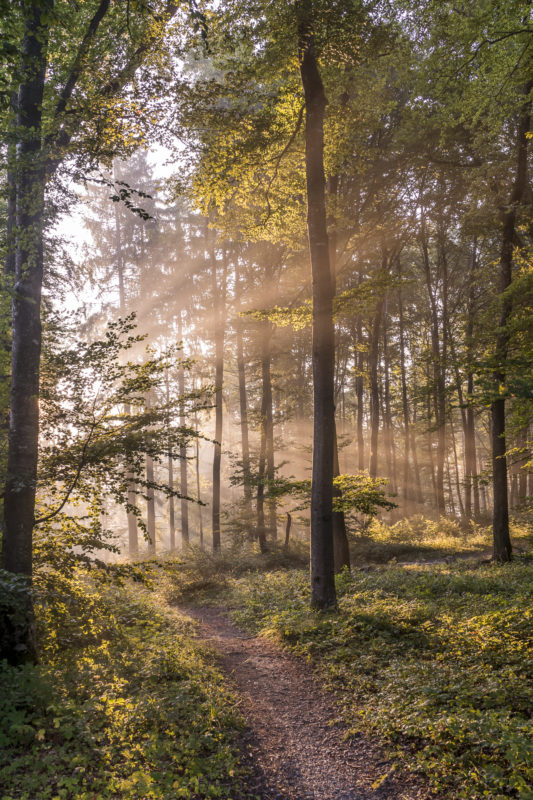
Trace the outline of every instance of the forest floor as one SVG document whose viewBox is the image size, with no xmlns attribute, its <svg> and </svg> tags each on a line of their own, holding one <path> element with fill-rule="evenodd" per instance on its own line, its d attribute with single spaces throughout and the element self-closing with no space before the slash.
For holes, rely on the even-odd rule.
<svg viewBox="0 0 533 800">
<path fill-rule="evenodd" d="M 199 635 L 219 653 L 221 666 L 233 685 L 246 726 L 241 738 L 243 760 L 248 769 L 246 793 L 264 800 L 387 800 L 421 800 L 429 795 L 411 780 L 398 776 L 381 748 L 362 734 L 349 738 L 332 695 L 324 693 L 309 665 L 301 659 L 292 656 L 264 638 L 249 635 L 228 620 L 227 609 L 202 606 L 181 609 L 199 622 Z"/>
<path fill-rule="evenodd" d="M 532 532 L 530 519 L 514 524 L 513 535 L 516 556 L 512 564 L 498 565 L 490 560 L 488 531 L 479 528 L 465 533 L 446 523 L 415 519 L 388 526 L 377 523 L 367 535 L 352 543 L 352 571 L 337 575 L 338 613 L 316 613 L 309 608 L 309 577 L 306 548 L 295 541 L 287 551 L 274 545 L 265 556 L 239 547 L 216 554 L 194 552 L 165 565 L 164 601 L 197 619 L 200 637 L 219 653 L 218 662 L 247 725 L 241 749 L 248 753 L 252 793 L 262 800 L 364 800 L 439 797 L 449 800 L 533 800 L 533 740 L 531 723 L 533 704 L 533 577 Z"/>
</svg>

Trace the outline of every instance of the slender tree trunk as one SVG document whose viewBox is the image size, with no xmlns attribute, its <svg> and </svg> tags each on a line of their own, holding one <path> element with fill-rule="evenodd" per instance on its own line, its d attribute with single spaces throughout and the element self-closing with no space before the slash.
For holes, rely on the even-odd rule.
<svg viewBox="0 0 533 800">
<path fill-rule="evenodd" d="M 147 454 L 145 463 L 147 488 L 146 492 L 147 504 L 147 520 L 146 527 L 148 539 L 148 551 L 149 555 L 156 555 L 156 527 L 155 504 L 155 490 L 150 484 L 154 482 L 154 463 L 151 456 Z M 150 410 L 151 404 L 151 397 L 149 392 L 148 394 L 145 407 Z"/>
<path fill-rule="evenodd" d="M 437 434 L 437 466 L 435 476 L 435 497 L 438 514 L 445 514 L 444 485 L 445 433 L 445 404 L 442 361 L 439 340 L 439 321 L 438 304 L 435 290 L 432 284 L 431 270 L 425 221 L 424 215 L 422 215 L 421 236 L 421 244 L 426 282 L 430 304 L 432 365 L 433 369 L 432 383 L 435 418 L 435 426 Z"/>
<path fill-rule="evenodd" d="M 292 518 L 291 514 L 287 511 L 286 518 L 285 537 L 284 546 L 286 550 L 289 548 L 290 534 L 292 522 Z"/>
<path fill-rule="evenodd" d="M 519 502 L 523 502 L 527 497 L 527 473 L 524 466 L 530 459 L 530 454 L 527 449 L 528 433 L 528 429 L 526 425 L 520 432 L 519 437 L 519 444 L 523 452 L 519 458 L 518 487 L 518 494 Z"/>
<path fill-rule="evenodd" d="M 266 460 L 267 440 L 266 419 L 267 413 L 264 376 L 263 374 L 262 379 L 261 413 L 260 428 L 260 447 L 258 463 L 257 488 L 257 521 L 256 525 L 257 537 L 261 552 L 266 553 L 268 549 L 267 544 L 266 530 L 264 508 L 265 485 L 266 475 Z"/>
<path fill-rule="evenodd" d="M 475 423 L 473 400 L 474 379 L 472 362 L 473 358 L 473 337 L 475 313 L 475 282 L 477 262 L 477 238 L 474 236 L 472 251 L 467 309 L 467 315 L 465 335 L 467 370 L 467 392 L 464 428 L 465 474 L 465 516 L 469 519 L 478 519 L 480 514 L 479 501 L 479 489 L 476 474 L 476 456 Z"/>
<path fill-rule="evenodd" d="M 176 548 L 175 535 L 175 520 L 174 497 L 170 496 L 168 499 L 169 507 L 169 548 L 171 552 L 174 552 Z M 170 489 L 174 489 L 173 455 L 169 444 L 168 463 L 168 485 Z M 166 402 L 168 408 L 170 401 L 170 391 L 169 387 L 168 372 L 165 376 Z"/>
<path fill-rule="evenodd" d="M 171 552 L 174 552 L 176 548 L 175 531 L 175 519 L 174 498 L 172 495 L 169 499 L 169 547 Z M 174 486 L 173 459 L 171 453 L 169 453 L 168 460 L 168 484 L 172 489 Z"/>
<path fill-rule="evenodd" d="M 264 325 L 264 332 L 262 336 L 262 368 L 263 414 L 262 423 L 265 433 L 266 478 L 269 483 L 273 482 L 275 476 L 273 414 L 273 404 L 271 374 L 271 346 L 273 331 L 271 323 L 267 321 Z M 273 539 L 277 538 L 276 504 L 274 499 L 270 498 L 268 502 L 268 534 Z"/>
<path fill-rule="evenodd" d="M 124 317 L 126 313 L 126 302 L 124 272 L 124 263 L 121 230 L 118 205 L 114 203 L 115 225 L 115 253 L 119 287 L 119 305 L 121 317 Z M 128 551 L 131 559 L 138 557 L 138 533 L 137 518 L 131 509 L 127 513 L 128 537 Z M 132 470 L 127 468 L 126 474 L 127 484 L 127 503 L 130 508 L 137 505 L 136 486 Z M 131 415 L 131 405 L 128 403 L 124 405 L 124 413 L 127 418 Z M 126 452 L 126 468 L 127 466 L 127 454 Z"/>
<path fill-rule="evenodd" d="M 378 465 L 379 427 L 380 417 L 379 384 L 378 372 L 380 331 L 383 315 L 384 301 L 382 298 L 377 305 L 372 328 L 370 352 L 369 355 L 370 389 L 371 425 L 370 455 L 369 470 L 371 477 L 377 477 Z"/>
<path fill-rule="evenodd" d="M 404 448 L 402 478 L 402 491 L 405 509 L 405 513 L 409 513 L 409 508 L 412 495 L 410 483 L 410 444 L 409 411 L 407 389 L 405 358 L 406 347 L 405 342 L 403 300 L 401 280 L 402 276 L 401 269 L 401 260 L 399 256 L 397 262 L 399 283 L 398 292 L 399 336 L 400 373 L 401 383 L 402 409 L 404 436 Z"/>
<path fill-rule="evenodd" d="M 438 509 L 438 496 L 434 462 L 433 455 L 432 417 L 431 408 L 431 398 L 428 391 L 426 398 L 427 429 L 428 464 L 430 471 L 434 500 L 434 504 Z M 429 374 L 429 364 L 428 366 L 427 381 L 429 386 L 431 380 Z"/>
<path fill-rule="evenodd" d="M 241 438 L 242 462 L 244 502 L 247 524 L 251 523 L 251 484 L 250 461 L 249 435 L 247 394 L 243 339 L 243 321 L 239 319 L 236 324 L 237 369 L 238 373 L 239 399 L 240 416 Z M 253 539 L 253 532 L 250 527 L 249 534 L 249 538 Z M 238 286 L 238 276 L 236 272 L 236 286 Z"/>
<path fill-rule="evenodd" d="M 457 453 L 456 440 L 452 415 L 450 418 L 449 424 L 452 442 L 455 472 L 455 482 L 461 519 L 466 519 L 465 507 L 462 498 L 458 456 Z"/>
<path fill-rule="evenodd" d="M 448 455 L 446 452 L 445 463 L 445 471 L 448 487 L 448 492 L 450 507 L 451 514 L 455 517 L 455 505 L 454 501 L 452 485 L 450 468 Z"/>
<path fill-rule="evenodd" d="M 332 520 L 334 552 L 334 565 L 335 573 L 339 573 L 346 567 L 350 570 L 350 556 L 344 511 L 333 510 Z M 332 293 L 334 297 L 336 293 L 337 238 L 336 229 L 336 220 L 332 217 L 329 233 L 329 250 L 331 273 Z M 340 475 L 337 429 L 337 422 L 334 418 L 334 463 L 333 474 L 334 478 Z M 336 198 L 338 190 L 338 175 L 331 178 L 328 184 L 329 197 Z M 333 486 L 333 500 L 342 496 L 341 490 Z M 338 344 L 336 343 L 336 350 L 338 353 Z M 344 381 L 344 377 L 340 380 Z"/>
<path fill-rule="evenodd" d="M 180 505 L 181 538 L 182 548 L 187 548 L 189 544 L 189 519 L 188 512 L 189 508 L 188 493 L 188 473 L 187 448 L 185 442 L 180 442 L 180 492 L 181 496 Z M 184 403 L 185 387 L 185 372 L 182 364 L 180 364 L 178 370 L 178 391 L 180 396 L 179 403 L 179 419 L 180 425 L 183 429 L 186 424 Z M 178 340 L 182 342 L 182 313 L 181 309 L 178 315 Z M 182 344 L 181 358 L 184 357 Z"/>
<path fill-rule="evenodd" d="M 527 135 L 530 129 L 531 117 L 531 102 L 528 98 L 521 110 L 517 131 L 517 153 L 516 172 L 507 209 L 503 215 L 502 236 L 500 259 L 500 307 L 499 326 L 496 338 L 494 381 L 494 399 L 491 405 L 492 436 L 493 490 L 493 554 L 495 561 L 506 562 L 512 558 L 512 549 L 509 528 L 506 445 L 505 396 L 499 388 L 505 386 L 506 374 L 506 363 L 509 344 L 509 334 L 507 325 L 512 309 L 512 300 L 505 292 L 512 282 L 513 245 L 515 236 L 517 207 L 522 201 L 527 184 Z M 529 83 L 524 89 L 524 93 L 529 96 L 533 83 Z"/>
<path fill-rule="evenodd" d="M 362 321 L 359 315 L 357 321 L 357 347 L 358 345 L 357 358 L 356 397 L 357 409 L 357 436 L 358 458 L 358 469 L 361 473 L 365 468 L 365 448 L 363 427 L 364 421 L 364 407 L 363 403 L 364 397 L 364 382 L 363 378 L 364 370 L 364 359 L 362 329 Z"/>
<path fill-rule="evenodd" d="M 201 501 L 200 463 L 200 456 L 199 437 L 196 435 L 196 457 L 195 461 L 196 469 L 196 482 L 197 500 Z M 199 543 L 202 550 L 204 545 L 203 523 L 202 506 L 200 502 L 198 504 Z M 195 412 L 195 429 L 197 435 L 199 431 L 198 417 L 197 412 Z"/>
<path fill-rule="evenodd" d="M 388 323 L 387 300 L 385 300 L 384 316 L 383 323 L 383 347 L 384 369 L 384 411 L 385 433 L 385 449 L 388 461 L 388 478 L 389 476 L 392 491 L 396 493 L 397 487 L 397 476 L 396 453 L 395 448 L 391 406 L 390 389 L 390 361 L 388 331 Z"/>
<path fill-rule="evenodd" d="M 339 573 L 346 567 L 350 570 L 350 555 L 348 539 L 346 529 L 345 516 L 343 511 L 333 511 L 333 527 L 334 549 L 334 561 L 335 573 Z M 334 452 L 334 477 L 340 475 L 338 447 L 337 442 L 337 437 L 335 431 Z M 334 486 L 333 497 L 341 497 L 341 491 Z"/>
<path fill-rule="evenodd" d="M 212 528 L 212 544 L 214 552 L 220 550 L 221 544 L 220 519 L 221 489 L 221 467 L 223 420 L 223 401 L 224 359 L 224 341 L 225 315 L 224 311 L 226 288 L 226 261 L 224 256 L 223 274 L 221 287 L 218 283 L 216 254 L 213 243 L 211 252 L 214 305 L 215 309 L 215 385 L 216 389 L 215 410 L 215 438 L 213 462 Z"/>
<path fill-rule="evenodd" d="M 305 155 L 308 213 L 307 217 L 313 284 L 313 379 L 314 413 L 313 460 L 311 509 L 311 603 L 314 608 L 327 609 L 336 606 L 334 570 L 332 507 L 335 426 L 334 421 L 334 381 L 335 349 L 332 302 L 333 298 L 326 215 L 324 161 L 324 115 L 327 102 L 319 70 L 312 33 L 312 3 L 308 0 L 302 0 L 298 4 L 299 63 L 306 109 L 305 138 Z"/>
</svg>

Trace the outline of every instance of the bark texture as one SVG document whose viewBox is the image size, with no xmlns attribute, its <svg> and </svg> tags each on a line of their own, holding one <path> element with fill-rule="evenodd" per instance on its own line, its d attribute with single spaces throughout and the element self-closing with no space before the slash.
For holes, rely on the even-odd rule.
<svg viewBox="0 0 533 800">
<path fill-rule="evenodd" d="M 529 95 L 533 87 L 533 81 L 523 88 L 528 98 L 521 110 L 517 128 L 516 155 L 516 170 L 507 210 L 503 213 L 502 240 L 500 259 L 500 283 L 501 301 L 498 332 L 496 342 L 494 381 L 494 399 L 491 405 L 492 438 L 493 490 L 493 555 L 495 560 L 505 562 L 511 560 L 512 550 L 509 529 L 509 522 L 506 445 L 505 397 L 506 364 L 509 346 L 509 334 L 507 325 L 512 309 L 512 299 L 505 293 L 512 281 L 513 248 L 516 230 L 517 208 L 523 199 L 527 184 L 527 136 L 531 122 L 531 102 Z"/>
<path fill-rule="evenodd" d="M 335 428 L 334 419 L 334 370 L 335 350 L 332 305 L 333 298 L 325 197 L 324 150 L 324 117 L 327 101 L 320 73 L 312 32 L 312 5 L 310 0 L 305 0 L 298 5 L 299 58 L 301 79 L 304 93 L 306 115 L 305 132 L 305 153 L 309 241 L 312 271 L 313 295 L 313 333 L 312 350 L 314 414 L 313 459 L 311 509 L 311 605 L 324 610 L 336 606 L 334 571 L 332 506 Z"/>
</svg>

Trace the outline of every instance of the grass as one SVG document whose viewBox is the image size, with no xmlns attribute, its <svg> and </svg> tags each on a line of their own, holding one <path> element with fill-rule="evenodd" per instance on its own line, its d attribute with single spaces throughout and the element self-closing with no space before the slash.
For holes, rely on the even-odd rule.
<svg viewBox="0 0 533 800">
<path fill-rule="evenodd" d="M 273 638 L 292 651 L 312 661 L 325 684 L 337 694 L 350 733 L 364 731 L 383 739 L 398 762 L 419 773 L 436 793 L 448 799 L 478 800 L 533 799 L 533 559 L 520 554 L 512 564 L 500 566 L 478 560 L 431 564 L 395 564 L 398 544 L 409 544 L 409 556 L 427 552 L 429 547 L 455 555 L 486 550 L 486 532 L 478 529 L 466 544 L 454 526 L 440 537 L 437 524 L 428 522 L 425 529 L 417 521 L 369 531 L 393 561 L 338 576 L 339 614 L 321 614 L 308 610 L 308 571 L 297 564 L 301 554 L 283 554 L 284 563 L 275 565 L 275 553 L 270 554 L 271 568 L 258 570 L 255 553 L 207 558 L 207 579 L 199 591 L 202 599 L 231 606 L 236 622 L 256 634 Z M 198 573 L 189 563 L 176 568 L 173 593 L 186 598 L 195 592 L 190 575 Z M 531 532 L 524 526 L 514 531 L 514 539 L 527 544 Z"/>
<path fill-rule="evenodd" d="M 193 640 L 191 622 L 161 604 L 143 588 L 96 585 L 80 575 L 38 608 L 38 621 L 47 633 L 41 638 L 42 664 L 15 668 L 0 664 L 0 797 L 4 800 L 86 800 L 144 800 L 188 798 L 235 798 L 239 776 L 235 738 L 240 723 L 233 703 L 209 654 Z"/>
</svg>

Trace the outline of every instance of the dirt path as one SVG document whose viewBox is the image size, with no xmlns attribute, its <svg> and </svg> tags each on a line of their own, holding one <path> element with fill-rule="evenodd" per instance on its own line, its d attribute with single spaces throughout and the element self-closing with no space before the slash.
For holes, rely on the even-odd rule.
<svg viewBox="0 0 533 800">
<path fill-rule="evenodd" d="M 252 775 L 248 789 L 262 800 L 422 800 L 428 796 L 423 790 L 392 775 L 390 766 L 379 747 L 360 736 L 348 741 L 343 741 L 345 730 L 338 720 L 339 712 L 332 697 L 321 691 L 316 678 L 304 662 L 285 653 L 264 639 L 250 637 L 233 625 L 219 608 L 191 607 L 182 610 L 200 622 L 199 635 L 220 653 L 222 667 L 233 681 L 247 725 L 243 738 L 243 747 Z"/>
</svg>

